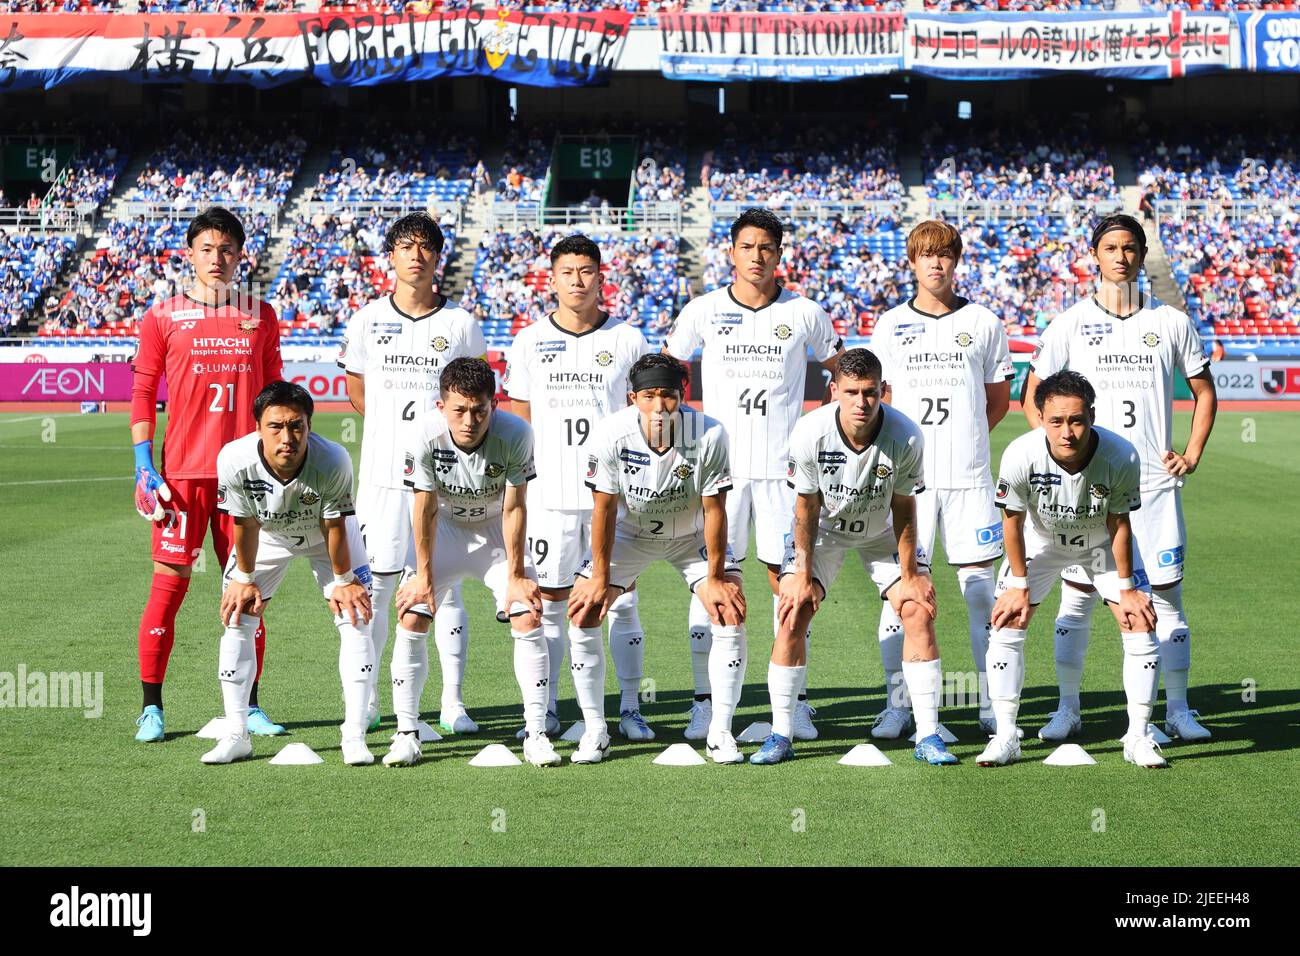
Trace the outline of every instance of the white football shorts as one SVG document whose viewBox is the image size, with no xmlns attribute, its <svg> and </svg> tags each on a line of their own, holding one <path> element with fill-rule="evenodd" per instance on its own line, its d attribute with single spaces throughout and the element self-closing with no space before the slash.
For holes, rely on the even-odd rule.
<svg viewBox="0 0 1300 956">
<path fill-rule="evenodd" d="M 855 551 L 884 601 L 890 588 L 901 579 L 896 539 L 891 529 L 882 535 L 869 539 L 819 529 L 814 542 L 811 571 L 813 580 L 817 582 L 825 596 L 836 579 L 848 554 Z M 797 569 L 795 552 L 792 544 L 786 548 L 781 575 L 792 573 Z M 918 546 L 917 559 L 918 571 L 929 574 L 929 564 L 922 549 Z"/>
<path fill-rule="evenodd" d="M 766 564 L 780 567 L 784 555 L 786 539 L 792 528 L 796 495 L 785 479 L 752 479 L 733 476 L 731 489 L 727 492 L 725 505 L 728 519 L 728 538 L 732 553 L 742 560 L 748 553 L 750 522 L 752 516 L 755 532 L 757 558 Z"/>
<path fill-rule="evenodd" d="M 917 520 L 917 541 L 926 554 L 932 554 L 936 532 L 941 531 L 944 550 L 949 565 L 972 565 L 998 559 L 1003 553 L 1003 532 L 1001 512 L 995 507 L 993 487 L 989 486 L 971 489 L 937 489 L 928 487 L 924 492 L 915 496 Z"/>
<path fill-rule="evenodd" d="M 505 606 L 508 577 L 508 566 L 502 525 L 499 521 L 485 522 L 471 526 L 460 525 L 442 518 L 437 522 L 433 566 L 434 601 L 438 606 L 463 579 L 481 580 L 492 593 L 498 610 Z M 429 618 L 434 617 L 425 603 L 411 607 L 411 612 Z M 536 574 L 531 562 L 525 553 L 524 576 L 536 581 Z M 416 574 L 413 562 L 403 569 L 401 585 Z M 526 607 L 517 603 L 510 606 L 510 614 L 526 611 Z"/>
<path fill-rule="evenodd" d="M 1063 551 L 1026 537 L 1027 578 L 1031 605 L 1038 605 L 1050 593 L 1058 578 L 1094 586 L 1106 603 L 1117 603 L 1119 599 L 1118 576 L 1115 569 L 1114 558 L 1109 546 L 1093 549 L 1082 556 L 1078 550 Z M 1150 583 L 1139 554 L 1135 553 L 1133 575 L 1134 583 L 1137 589 L 1150 593 Z M 1004 579 L 1010 574 L 1009 563 L 1003 562 L 994 594 L 1000 595 L 1006 590 Z"/>
<path fill-rule="evenodd" d="M 626 591 L 646 568 L 656 560 L 665 560 L 677 569 L 691 592 L 708 574 L 707 552 L 703 532 L 674 539 L 658 540 L 630 537 L 616 532 L 610 558 L 609 583 Z M 579 577 L 590 578 L 592 568 L 590 550 L 577 573 Z M 724 571 L 740 573 L 732 551 L 729 546 Z"/>
</svg>

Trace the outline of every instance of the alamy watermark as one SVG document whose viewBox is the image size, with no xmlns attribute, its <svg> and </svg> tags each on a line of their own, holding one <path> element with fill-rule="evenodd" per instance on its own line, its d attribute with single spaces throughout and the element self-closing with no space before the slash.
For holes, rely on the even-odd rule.
<svg viewBox="0 0 1300 956">
<path fill-rule="evenodd" d="M 80 709 L 86 718 L 100 718 L 103 713 L 104 691 L 104 672 L 59 672 L 29 671 L 25 664 L 19 664 L 16 672 L 0 671 L 0 708 Z"/>
</svg>

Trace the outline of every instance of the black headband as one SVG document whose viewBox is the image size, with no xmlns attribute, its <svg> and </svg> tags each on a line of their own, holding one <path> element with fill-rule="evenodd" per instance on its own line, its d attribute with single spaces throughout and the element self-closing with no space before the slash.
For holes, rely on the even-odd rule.
<svg viewBox="0 0 1300 956">
<path fill-rule="evenodd" d="M 1096 249 L 1105 235 L 1112 231 L 1122 230 L 1132 233 L 1143 250 L 1147 249 L 1147 242 L 1143 228 L 1134 218 L 1127 216 L 1115 216 L 1102 220 L 1094 230 L 1091 239 L 1091 248 Z"/>
<path fill-rule="evenodd" d="M 630 384 L 632 391 L 638 392 L 644 389 L 657 388 L 668 388 L 682 391 L 684 381 L 684 377 L 680 371 L 670 366 L 659 365 L 642 369 L 633 373 L 630 377 Z"/>
</svg>

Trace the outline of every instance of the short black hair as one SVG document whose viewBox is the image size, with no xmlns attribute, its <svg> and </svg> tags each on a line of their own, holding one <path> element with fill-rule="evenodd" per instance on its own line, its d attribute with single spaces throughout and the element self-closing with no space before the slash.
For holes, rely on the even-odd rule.
<svg viewBox="0 0 1300 956">
<path fill-rule="evenodd" d="M 253 404 L 253 412 L 255 419 L 259 424 L 266 408 L 273 406 L 293 407 L 303 411 L 310 425 L 314 410 L 314 402 L 308 391 L 298 384 L 282 380 L 268 383 L 256 397 Z"/>
<path fill-rule="evenodd" d="M 873 379 L 881 384 L 883 373 L 882 364 L 877 356 L 870 350 L 866 348 L 858 347 L 846 351 L 838 360 L 834 377 L 837 381 L 843 376 L 860 380 Z"/>
<path fill-rule="evenodd" d="M 186 241 L 187 246 L 192 247 L 198 236 L 204 232 L 213 230 L 230 237 L 235 240 L 238 247 L 242 250 L 246 239 L 245 231 L 239 219 L 227 209 L 212 205 L 194 217 L 188 226 Z"/>
<path fill-rule="evenodd" d="M 690 376 L 689 371 L 686 365 L 671 355 L 662 352 L 656 353 L 652 352 L 642 355 L 628 371 L 629 390 L 633 378 L 642 372 L 651 369 L 669 369 L 675 372 L 680 380 L 680 388 L 684 397 Z"/>
<path fill-rule="evenodd" d="M 778 246 L 782 245 L 784 232 L 784 227 L 780 219 L 773 213 L 767 209 L 752 207 L 744 211 L 732 224 L 730 230 L 731 241 L 734 246 L 741 231 L 747 227 L 756 227 L 768 233 Z"/>
<path fill-rule="evenodd" d="M 553 268 L 560 257 L 566 255 L 575 255 L 591 259 L 599 266 L 602 261 L 600 248 L 593 240 L 583 234 L 573 234 L 558 241 L 551 249 L 550 258 Z"/>
<path fill-rule="evenodd" d="M 451 361 L 442 372 L 440 380 L 440 392 L 444 398 L 451 392 L 470 397 L 484 397 L 490 400 L 496 395 L 496 375 L 488 362 L 481 358 L 462 357 Z"/>
<path fill-rule="evenodd" d="M 1086 377 L 1076 371 L 1062 370 L 1047 377 L 1040 382 L 1034 394 L 1034 404 L 1041 415 L 1049 398 L 1060 396 L 1081 398 L 1088 409 L 1095 404 L 1095 390 Z"/>
<path fill-rule="evenodd" d="M 1104 217 L 1097 222 L 1092 231 L 1090 239 L 1090 248 L 1095 251 L 1099 246 L 1100 241 L 1106 233 L 1120 229 L 1126 230 L 1133 234 L 1144 256 L 1147 250 L 1147 242 L 1144 229 L 1137 219 L 1129 215 L 1123 214 L 1112 214 Z"/>
<path fill-rule="evenodd" d="M 399 242 L 410 239 L 422 240 L 430 245 L 436 254 L 441 254 L 445 241 L 444 235 L 438 223 L 426 212 L 421 211 L 408 214 L 395 221 L 386 232 L 383 244 L 383 253 L 391 255 Z"/>
</svg>

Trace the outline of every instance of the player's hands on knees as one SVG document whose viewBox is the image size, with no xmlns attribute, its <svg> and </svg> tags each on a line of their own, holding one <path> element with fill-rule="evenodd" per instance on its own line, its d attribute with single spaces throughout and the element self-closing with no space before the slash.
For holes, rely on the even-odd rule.
<svg viewBox="0 0 1300 956">
<path fill-rule="evenodd" d="M 579 577 L 571 590 L 567 605 L 568 618 L 581 626 L 593 626 L 582 622 L 591 620 L 594 613 L 597 622 L 605 617 L 610 605 L 621 592 L 600 579 Z"/>
<path fill-rule="evenodd" d="M 372 615 L 372 607 L 370 597 L 364 586 L 356 582 L 345 585 L 338 585 L 333 588 L 329 600 L 330 608 L 336 616 L 345 616 L 354 627 L 359 623 L 369 623 Z"/>
<path fill-rule="evenodd" d="M 1118 607 L 1118 614 L 1123 629 L 1132 632 L 1148 632 L 1154 630 L 1156 625 L 1156 617 L 1150 597 L 1144 592 L 1135 589 L 1121 591 Z"/>
<path fill-rule="evenodd" d="M 909 577 L 904 577 L 900 580 L 897 593 L 899 611 L 909 601 L 914 602 L 926 612 L 933 619 L 937 614 L 937 599 L 932 580 L 928 574 L 917 574 Z"/>
<path fill-rule="evenodd" d="M 740 579 L 736 577 L 724 577 L 719 579 L 706 578 L 696 587 L 696 594 L 701 601 L 714 624 L 728 626 L 734 626 L 745 622 L 746 606 Z"/>
<path fill-rule="evenodd" d="M 417 573 L 399 587 L 396 596 L 396 606 L 400 617 L 417 605 L 426 604 L 432 614 L 435 610 L 435 603 L 433 597 L 433 582 L 423 575 Z"/>
<path fill-rule="evenodd" d="M 542 611 L 540 590 L 536 581 L 523 576 L 512 578 L 508 581 L 506 595 L 506 605 L 508 609 L 516 602 L 526 605 L 533 613 L 540 615 Z"/>
<path fill-rule="evenodd" d="M 260 618 L 265 605 L 259 588 L 254 584 L 245 584 L 231 580 L 223 593 L 220 606 L 221 619 L 223 626 L 238 626 L 240 614 L 246 613 Z"/>
<path fill-rule="evenodd" d="M 778 623 L 781 628 L 792 627 L 796 618 L 805 604 L 810 605 L 814 614 L 819 610 L 821 595 L 820 587 L 806 573 L 796 572 L 782 576 L 778 586 Z"/>
<path fill-rule="evenodd" d="M 1028 589 L 1011 588 L 1005 591 L 996 600 L 991 616 L 991 625 L 996 629 L 1007 627 L 1019 630 L 1027 627 L 1030 605 Z"/>
</svg>

